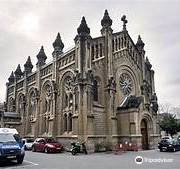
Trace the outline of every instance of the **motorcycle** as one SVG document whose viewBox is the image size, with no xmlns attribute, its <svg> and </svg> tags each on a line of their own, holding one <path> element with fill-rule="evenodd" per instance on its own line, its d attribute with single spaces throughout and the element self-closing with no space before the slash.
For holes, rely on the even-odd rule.
<svg viewBox="0 0 180 169">
<path fill-rule="evenodd" d="M 76 155 L 78 153 L 82 153 L 87 154 L 87 152 L 86 148 L 85 143 L 80 144 L 79 142 L 75 143 L 77 142 L 72 142 L 71 145 L 71 151 L 72 155 Z"/>
</svg>

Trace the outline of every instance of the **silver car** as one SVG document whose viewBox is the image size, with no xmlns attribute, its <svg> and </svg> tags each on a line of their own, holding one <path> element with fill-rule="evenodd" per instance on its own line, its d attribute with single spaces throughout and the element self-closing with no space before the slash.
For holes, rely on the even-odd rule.
<svg viewBox="0 0 180 169">
<path fill-rule="evenodd" d="M 32 150 L 32 145 L 34 141 L 33 139 L 29 138 L 26 138 L 22 139 L 24 143 L 24 149 L 27 150 Z"/>
</svg>

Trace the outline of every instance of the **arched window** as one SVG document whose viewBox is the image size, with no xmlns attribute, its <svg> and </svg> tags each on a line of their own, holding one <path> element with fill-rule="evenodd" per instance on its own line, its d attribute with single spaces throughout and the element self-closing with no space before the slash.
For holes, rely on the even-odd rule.
<svg viewBox="0 0 180 169">
<path fill-rule="evenodd" d="M 8 108 L 9 112 L 14 112 L 15 110 L 15 102 L 14 98 L 11 97 L 9 100 L 9 103 Z"/>
<path fill-rule="evenodd" d="M 73 93 L 72 95 L 73 91 L 73 86 L 72 82 L 73 84 L 72 80 L 73 81 L 71 77 L 68 76 L 65 80 L 64 83 L 64 89 L 63 94 L 64 92 L 63 96 L 64 94 L 64 100 L 63 98 L 64 102 L 63 106 L 64 104 L 63 108 L 67 108 L 65 109 L 72 107 L 73 103 Z"/>
<path fill-rule="evenodd" d="M 94 100 L 94 101 L 98 101 L 98 84 L 97 80 L 94 80 L 93 87 L 93 94 L 94 98 L 93 96 Z"/>
<path fill-rule="evenodd" d="M 18 98 L 18 102 L 17 105 L 18 103 L 17 107 L 17 111 L 20 117 L 23 118 L 25 111 L 25 96 L 21 93 Z"/>
<path fill-rule="evenodd" d="M 30 118 L 34 117 L 36 112 L 36 95 L 34 91 L 34 90 L 30 93 L 29 100 L 29 116 L 32 116 Z"/>
<path fill-rule="evenodd" d="M 63 117 L 62 115 L 63 125 L 63 130 L 64 134 L 70 134 L 72 133 L 68 133 L 72 131 L 72 116 L 75 110 L 75 90 L 77 95 L 78 94 L 76 90 L 74 88 L 72 75 L 70 74 L 71 75 L 66 75 L 62 80 L 62 109 Z"/>
</svg>

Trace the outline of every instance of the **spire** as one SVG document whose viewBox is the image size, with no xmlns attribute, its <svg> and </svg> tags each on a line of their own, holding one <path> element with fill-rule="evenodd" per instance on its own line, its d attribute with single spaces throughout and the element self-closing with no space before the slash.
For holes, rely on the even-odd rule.
<svg viewBox="0 0 180 169">
<path fill-rule="evenodd" d="M 37 64 L 37 65 L 41 66 L 44 65 L 47 58 L 46 54 L 45 54 L 43 46 L 41 46 L 41 48 L 37 56 L 38 61 Z"/>
<path fill-rule="evenodd" d="M 152 66 L 147 56 L 145 62 L 145 63 L 148 69 L 150 70 L 152 67 Z"/>
<path fill-rule="evenodd" d="M 20 79 L 23 74 L 21 70 L 20 64 L 19 63 L 14 73 L 17 80 Z"/>
<path fill-rule="evenodd" d="M 112 20 L 109 16 L 107 9 L 106 9 L 104 13 L 103 20 L 102 18 L 101 23 L 102 27 L 105 27 L 106 28 L 111 26 L 112 24 Z"/>
<path fill-rule="evenodd" d="M 28 58 L 25 64 L 24 65 L 25 72 L 30 73 L 32 72 L 33 65 L 32 64 L 30 56 L 28 56 Z"/>
<path fill-rule="evenodd" d="M 124 15 L 121 17 L 121 21 L 123 22 L 123 31 L 128 31 L 126 29 L 126 25 L 128 22 L 127 18 L 126 20 L 126 15 Z"/>
<path fill-rule="evenodd" d="M 88 34 L 89 36 L 90 32 L 90 28 L 88 27 L 84 16 L 83 15 L 80 26 L 77 28 L 77 31 L 79 35 L 83 35 Z"/>
<path fill-rule="evenodd" d="M 14 83 L 14 78 L 15 80 L 14 73 L 12 70 L 10 77 L 9 76 L 8 80 L 10 84 Z"/>
<path fill-rule="evenodd" d="M 62 51 L 64 47 L 64 45 L 61 39 L 60 33 L 58 32 L 56 39 L 53 43 L 54 51 L 62 52 Z"/>
<path fill-rule="evenodd" d="M 136 45 L 137 49 L 139 50 L 140 54 L 144 54 L 143 55 L 145 54 L 144 47 L 145 45 L 140 36 L 141 35 L 138 35 L 138 39 Z"/>
<path fill-rule="evenodd" d="M 141 35 L 138 35 L 138 39 L 136 45 L 138 47 L 144 48 L 144 44 L 145 45 L 140 36 Z"/>
</svg>

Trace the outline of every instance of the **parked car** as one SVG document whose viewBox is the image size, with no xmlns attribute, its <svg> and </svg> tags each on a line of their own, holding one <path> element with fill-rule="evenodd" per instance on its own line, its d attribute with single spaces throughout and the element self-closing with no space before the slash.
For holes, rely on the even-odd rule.
<svg viewBox="0 0 180 169">
<path fill-rule="evenodd" d="M 38 151 L 39 152 L 43 152 L 47 153 L 54 152 L 61 152 L 63 149 L 63 145 L 60 143 L 56 141 L 52 138 L 37 138 L 34 142 L 32 146 L 32 151 L 34 152 Z"/>
<path fill-rule="evenodd" d="M 25 154 L 23 142 L 20 136 L 15 128 L 0 128 L 0 163 L 1 161 L 12 160 L 17 160 L 17 163 L 22 165 Z"/>
<path fill-rule="evenodd" d="M 173 151 L 174 152 L 180 150 L 180 141 L 177 140 L 179 139 L 174 138 L 176 139 L 163 139 L 158 143 L 158 147 L 161 152 L 164 151 Z"/>
<path fill-rule="evenodd" d="M 26 138 L 22 139 L 24 143 L 24 149 L 27 150 L 32 150 L 32 146 L 34 142 L 35 141 L 31 138 Z"/>
</svg>

